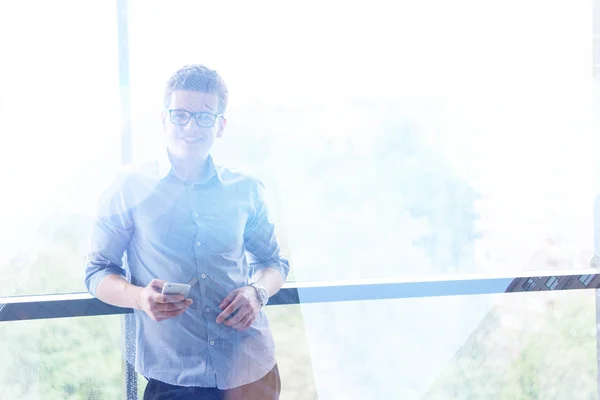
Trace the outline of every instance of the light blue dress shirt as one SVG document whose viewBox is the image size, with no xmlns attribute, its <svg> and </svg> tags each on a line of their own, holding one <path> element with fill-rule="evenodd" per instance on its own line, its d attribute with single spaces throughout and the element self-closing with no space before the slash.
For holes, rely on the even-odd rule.
<svg viewBox="0 0 600 400">
<path fill-rule="evenodd" d="M 144 376 L 175 385 L 211 387 L 228 389 L 257 381 L 275 366 L 274 344 L 266 316 L 262 310 L 250 328 L 242 332 L 215 321 L 221 311 L 218 307 L 225 296 L 233 290 L 247 285 L 252 274 L 263 268 L 276 268 L 286 278 L 289 271 L 288 261 L 282 258 L 273 224 L 269 219 L 261 182 L 254 178 L 216 165 L 209 156 L 205 176 L 201 181 L 191 182 L 180 179 L 167 161 L 149 163 L 128 169 L 103 195 L 100 202 L 100 211 L 94 224 L 85 280 L 88 291 L 94 296 L 99 282 L 109 274 L 123 275 L 134 285 L 145 286 L 154 278 L 177 283 L 197 282 L 189 293 L 193 303 L 183 315 L 159 322 L 154 321 L 143 312 L 135 309 L 137 350 L 136 357 L 136 371 Z"/>
</svg>

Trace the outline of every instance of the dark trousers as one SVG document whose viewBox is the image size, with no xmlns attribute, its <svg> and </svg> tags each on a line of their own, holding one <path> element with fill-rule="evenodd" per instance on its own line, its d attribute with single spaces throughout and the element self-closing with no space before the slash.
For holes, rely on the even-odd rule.
<svg viewBox="0 0 600 400">
<path fill-rule="evenodd" d="M 257 381 L 237 388 L 226 390 L 221 390 L 217 388 L 193 387 L 185 387 L 172 385 L 153 379 L 149 379 L 144 394 L 144 400 L 278 400 L 281 389 L 281 382 L 277 365 L 266 375 Z"/>
<path fill-rule="evenodd" d="M 143 400 L 197 400 L 201 399 L 212 400 L 223 400 L 223 391 L 216 388 L 192 387 L 184 387 L 172 385 L 153 379 L 149 379 L 148 384 L 145 390 Z"/>
</svg>

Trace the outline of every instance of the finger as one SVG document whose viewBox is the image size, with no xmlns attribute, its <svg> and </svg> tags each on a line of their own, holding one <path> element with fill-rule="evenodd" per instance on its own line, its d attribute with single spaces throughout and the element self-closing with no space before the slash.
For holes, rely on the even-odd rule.
<svg viewBox="0 0 600 400">
<path fill-rule="evenodd" d="M 159 292 L 161 292 L 166 281 L 158 279 L 154 279 L 147 285 L 158 291 Z"/>
<path fill-rule="evenodd" d="M 156 321 L 160 321 L 174 317 L 179 315 L 183 313 L 187 309 L 183 309 L 183 310 L 172 311 L 168 312 L 155 312 L 150 315 L 152 319 Z"/>
<path fill-rule="evenodd" d="M 152 295 L 152 299 L 157 303 L 176 303 L 184 301 L 185 297 L 182 295 L 165 295 L 158 293 Z"/>
<path fill-rule="evenodd" d="M 232 328 L 237 329 L 235 330 L 241 331 L 247 328 L 247 324 L 252 320 L 252 316 L 251 313 L 247 313 L 242 320 L 238 323 L 232 326 Z"/>
<path fill-rule="evenodd" d="M 190 306 L 193 302 L 190 298 L 185 301 L 183 301 L 175 303 L 155 303 L 153 310 L 157 311 L 158 312 L 167 312 L 174 311 L 182 309 L 184 309 Z"/>
<path fill-rule="evenodd" d="M 232 314 L 234 313 L 237 308 L 239 308 L 239 301 L 237 297 L 236 297 L 229 306 L 226 307 L 222 313 L 218 316 L 216 321 L 217 323 L 221 323 L 225 320 Z"/>
<path fill-rule="evenodd" d="M 245 325 L 244 328 L 245 329 L 249 328 L 251 325 L 252 327 L 252 325 L 256 318 L 256 316 L 252 316 L 254 317 L 251 317 Z"/>
<path fill-rule="evenodd" d="M 240 307 L 238 311 L 233 317 L 228 320 L 227 320 L 223 323 L 227 326 L 234 326 L 241 322 L 249 313 L 249 310 L 245 307 Z"/>
<path fill-rule="evenodd" d="M 163 307 L 170 307 L 166 309 L 156 309 L 153 313 L 157 315 L 177 315 L 184 312 L 188 309 L 191 304 L 191 301 L 189 304 L 186 302 L 181 302 L 183 303 L 175 304 L 171 304 L 163 305 Z M 177 307 L 178 305 L 178 308 L 174 308 Z"/>
<path fill-rule="evenodd" d="M 181 310 L 166 312 L 162 312 L 154 314 L 156 321 L 161 321 L 178 316 L 184 313 L 187 309 L 187 308 Z"/>
<path fill-rule="evenodd" d="M 233 291 L 225 297 L 219 306 L 220 309 L 223 309 L 231 304 L 231 303 L 235 298 L 237 294 L 237 291 Z"/>
</svg>

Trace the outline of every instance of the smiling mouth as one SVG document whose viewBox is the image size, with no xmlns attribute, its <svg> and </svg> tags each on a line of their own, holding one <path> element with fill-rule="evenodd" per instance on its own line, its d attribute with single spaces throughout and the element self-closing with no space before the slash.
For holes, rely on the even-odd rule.
<svg viewBox="0 0 600 400">
<path fill-rule="evenodd" d="M 204 139 L 201 137 L 184 137 L 181 139 L 187 143 L 196 143 L 201 141 Z"/>
</svg>

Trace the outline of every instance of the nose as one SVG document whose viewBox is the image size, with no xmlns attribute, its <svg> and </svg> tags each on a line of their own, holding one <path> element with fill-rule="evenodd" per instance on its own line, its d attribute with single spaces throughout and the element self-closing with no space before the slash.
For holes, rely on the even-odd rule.
<svg viewBox="0 0 600 400">
<path fill-rule="evenodd" d="M 195 118 L 191 117 L 187 124 L 183 126 L 183 130 L 187 132 L 190 132 L 199 130 L 200 128 L 197 123 Z"/>
</svg>

